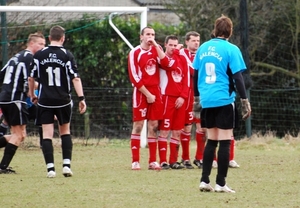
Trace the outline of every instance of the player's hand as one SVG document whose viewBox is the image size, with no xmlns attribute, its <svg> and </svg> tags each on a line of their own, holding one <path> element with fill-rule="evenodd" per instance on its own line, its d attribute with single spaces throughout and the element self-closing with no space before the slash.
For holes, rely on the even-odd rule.
<svg viewBox="0 0 300 208">
<path fill-rule="evenodd" d="M 147 39 L 148 46 L 149 45 L 153 45 L 155 47 L 159 46 L 158 45 L 153 37 L 151 37 Z"/>
<path fill-rule="evenodd" d="M 30 96 L 32 97 L 30 98 L 32 103 L 35 105 L 37 104 L 38 100 L 37 96 L 36 95 L 32 95 L 34 96 Z"/>
<path fill-rule="evenodd" d="M 245 120 L 250 117 L 251 113 L 251 106 L 249 101 L 247 100 L 249 99 L 240 99 L 241 101 L 241 106 L 242 110 L 241 108 L 242 114 L 242 119 Z"/>
<path fill-rule="evenodd" d="M 177 44 L 176 49 L 180 50 L 181 49 L 185 46 L 182 44 Z"/>
<path fill-rule="evenodd" d="M 147 102 L 150 103 L 154 103 L 156 98 L 156 96 L 152 94 L 151 93 L 148 97 L 147 95 Z"/>
<path fill-rule="evenodd" d="M 194 98 L 193 109 L 193 116 L 198 119 L 200 119 L 200 115 L 202 107 L 200 103 L 200 98 L 199 96 L 195 96 Z"/>
<path fill-rule="evenodd" d="M 178 109 L 181 107 L 183 106 L 181 105 L 183 105 L 185 100 L 181 97 L 177 98 L 177 99 L 175 103 L 175 108 Z"/>
<path fill-rule="evenodd" d="M 85 101 L 86 100 L 83 100 L 79 101 L 79 110 L 80 114 L 82 114 L 86 112 L 86 106 L 87 108 Z"/>
</svg>

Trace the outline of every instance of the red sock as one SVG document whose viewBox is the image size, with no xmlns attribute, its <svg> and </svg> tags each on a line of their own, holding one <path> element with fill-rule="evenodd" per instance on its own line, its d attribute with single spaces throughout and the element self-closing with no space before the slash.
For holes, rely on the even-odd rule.
<svg viewBox="0 0 300 208">
<path fill-rule="evenodd" d="M 156 158 L 157 146 L 157 139 L 155 138 L 148 138 L 147 142 L 148 140 L 149 156 L 149 165 L 152 162 L 156 162 Z"/>
<path fill-rule="evenodd" d="M 176 138 L 171 138 L 170 141 L 170 149 L 169 164 L 173 164 L 173 163 L 177 162 L 179 149 L 179 140 L 175 139 Z"/>
<path fill-rule="evenodd" d="M 140 158 L 140 135 L 135 134 L 131 134 L 130 144 L 131 148 L 132 158 L 132 162 L 139 162 Z"/>
<path fill-rule="evenodd" d="M 189 154 L 189 150 L 190 142 L 191 133 L 185 132 L 186 131 L 181 131 L 180 138 L 182 149 L 182 159 L 185 160 L 190 160 Z"/>
<path fill-rule="evenodd" d="M 164 162 L 167 162 L 167 147 L 168 149 L 167 142 L 167 138 L 159 137 L 158 138 L 158 148 L 160 160 L 160 164 Z"/>
<path fill-rule="evenodd" d="M 232 137 L 230 147 L 230 153 L 229 158 L 230 162 L 232 160 L 234 160 L 234 155 L 235 149 L 234 151 L 235 147 L 235 141 L 233 135 Z"/>
<path fill-rule="evenodd" d="M 197 160 L 202 160 L 203 158 L 204 151 L 206 140 L 205 133 L 201 131 L 200 133 L 200 131 L 196 131 L 196 140 L 197 146 L 195 158 Z"/>
</svg>

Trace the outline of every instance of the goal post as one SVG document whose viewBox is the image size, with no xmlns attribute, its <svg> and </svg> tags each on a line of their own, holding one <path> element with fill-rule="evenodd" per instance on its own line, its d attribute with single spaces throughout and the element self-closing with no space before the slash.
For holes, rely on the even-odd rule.
<svg viewBox="0 0 300 208">
<path fill-rule="evenodd" d="M 13 12 L 37 12 L 41 13 L 45 12 L 54 13 L 70 13 L 74 12 L 79 13 L 111 13 L 109 21 L 110 25 L 117 33 L 128 46 L 132 49 L 133 47 L 123 34 L 119 31 L 117 27 L 113 24 L 112 20 L 112 16 L 121 13 L 140 13 L 140 29 L 141 29 L 147 26 L 147 15 L 148 7 L 130 7 L 122 6 L 118 7 L 110 6 L 104 7 L 82 6 L 84 7 L 78 6 L 0 6 L 0 13 Z M 146 147 L 147 143 L 147 123 L 145 120 L 141 136 L 141 147 Z"/>
</svg>

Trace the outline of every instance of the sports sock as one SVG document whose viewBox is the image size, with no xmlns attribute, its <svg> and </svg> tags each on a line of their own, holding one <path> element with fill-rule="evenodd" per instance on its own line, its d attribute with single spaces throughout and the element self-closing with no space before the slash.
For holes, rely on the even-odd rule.
<svg viewBox="0 0 300 208">
<path fill-rule="evenodd" d="M 216 161 L 217 161 L 217 158 L 216 151 L 215 149 L 214 156 L 213 160 Z"/>
<path fill-rule="evenodd" d="M 234 160 L 234 158 L 235 154 L 234 156 L 235 150 L 235 141 L 233 135 L 232 137 L 230 147 L 230 152 L 229 161 Z"/>
<path fill-rule="evenodd" d="M 189 150 L 190 146 L 190 141 L 191 133 L 189 132 L 181 131 L 180 138 L 180 140 L 182 148 L 182 159 L 185 160 L 190 160 L 189 154 L 190 154 Z"/>
<path fill-rule="evenodd" d="M 218 159 L 218 169 L 216 179 L 216 183 L 221 186 L 224 186 L 226 183 L 225 179 L 227 175 L 229 164 L 229 152 L 231 140 L 221 140 L 219 142 Z"/>
<path fill-rule="evenodd" d="M 67 135 L 61 135 L 61 143 L 62 151 L 63 163 L 63 167 L 66 166 L 70 168 L 70 164 L 72 157 L 72 151 L 73 145 L 72 141 L 71 136 L 70 134 L 65 134 Z"/>
<path fill-rule="evenodd" d="M 131 148 L 132 158 L 132 162 L 139 162 L 140 158 L 140 135 L 135 134 L 131 134 L 130 144 Z"/>
<path fill-rule="evenodd" d="M 169 164 L 173 164 L 173 163 L 177 162 L 179 149 L 179 140 L 175 139 L 176 138 L 171 137 L 170 142 L 170 151 L 169 160 Z"/>
<path fill-rule="evenodd" d="M 152 162 L 156 162 L 156 158 L 157 146 L 157 139 L 155 138 L 148 137 L 147 139 L 148 143 L 149 153 L 149 165 Z"/>
<path fill-rule="evenodd" d="M 5 137 L 3 136 L 1 136 L 0 139 L 0 148 L 5 147 L 7 144 L 8 143 Z"/>
<path fill-rule="evenodd" d="M 0 125 L 0 135 L 5 135 L 6 134 L 8 129 L 8 125 L 7 125 L 2 122 Z"/>
<path fill-rule="evenodd" d="M 42 148 L 45 161 L 45 162 L 47 166 L 47 170 L 48 172 L 52 170 L 53 171 L 55 171 L 54 164 L 54 154 L 53 156 L 54 151 L 52 143 L 52 140 L 48 138 L 47 138 L 43 139 L 43 141 Z"/>
<path fill-rule="evenodd" d="M 160 164 L 164 162 L 167 162 L 167 153 L 168 145 L 167 138 L 162 137 L 158 137 L 158 149 L 160 161 Z"/>
<path fill-rule="evenodd" d="M 201 131 L 196 131 L 196 142 L 197 146 L 195 158 L 197 160 L 202 160 L 203 158 L 204 151 L 206 140 L 205 133 Z"/>
<path fill-rule="evenodd" d="M 42 149 L 43 135 L 42 126 L 38 126 L 39 136 L 40 146 Z"/>
<path fill-rule="evenodd" d="M 200 181 L 200 182 L 202 181 L 206 183 L 208 183 L 210 182 L 209 177 L 211 173 L 212 165 L 213 160 L 216 148 L 218 144 L 218 141 L 214 140 L 212 140 L 208 139 L 204 150 L 203 159 L 203 164 L 202 175 Z"/>
<path fill-rule="evenodd" d="M 0 164 L 0 169 L 4 169 L 8 168 L 9 165 L 12 159 L 13 158 L 18 147 L 18 146 L 15 145 L 10 143 L 6 143 L 8 144 L 6 145 L 4 150 L 4 154 L 2 158 L 2 160 Z"/>
</svg>

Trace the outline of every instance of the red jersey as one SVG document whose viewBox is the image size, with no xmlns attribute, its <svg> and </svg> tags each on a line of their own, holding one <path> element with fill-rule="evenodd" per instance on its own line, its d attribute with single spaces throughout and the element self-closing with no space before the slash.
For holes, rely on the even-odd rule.
<svg viewBox="0 0 300 208">
<path fill-rule="evenodd" d="M 160 73 L 160 77 L 161 81 L 160 83 L 161 91 L 163 95 L 173 96 L 185 98 L 185 99 L 188 98 L 188 93 L 189 89 L 188 84 L 188 70 L 186 61 L 184 57 L 179 55 L 179 51 L 175 50 L 173 55 L 172 57 L 168 57 L 169 61 L 169 65 L 167 67 L 161 66 Z"/>
<path fill-rule="evenodd" d="M 186 59 L 187 66 L 189 70 L 188 71 L 188 85 L 192 90 L 192 92 L 194 88 L 193 83 L 194 69 L 192 65 L 193 59 L 194 61 L 195 54 L 190 52 L 188 49 L 184 48 L 185 49 L 181 49 L 179 53 L 181 55 Z"/>
<path fill-rule="evenodd" d="M 159 58 L 157 52 L 155 48 L 151 46 L 149 50 L 146 50 L 142 49 L 140 45 L 135 47 L 135 48 L 131 50 L 128 56 L 128 71 L 130 80 L 134 87 L 138 88 L 138 89 L 144 85 L 145 87 L 159 85 L 160 81 L 159 72 L 159 62 L 160 62 L 164 65 L 168 65 L 167 61 L 169 61 L 165 58 L 161 60 Z"/>
</svg>

